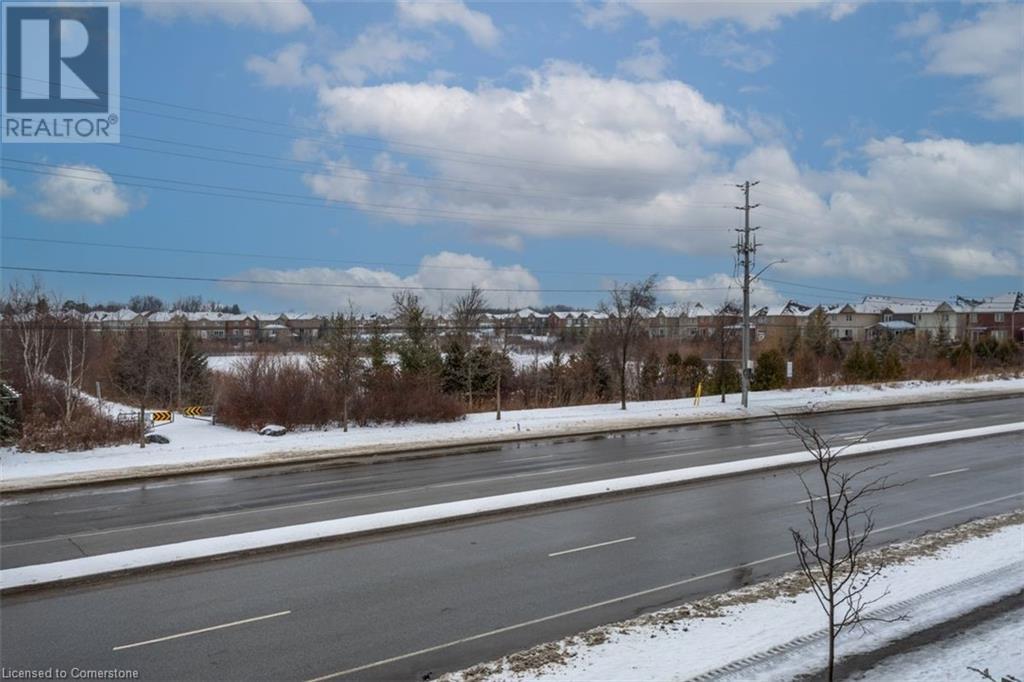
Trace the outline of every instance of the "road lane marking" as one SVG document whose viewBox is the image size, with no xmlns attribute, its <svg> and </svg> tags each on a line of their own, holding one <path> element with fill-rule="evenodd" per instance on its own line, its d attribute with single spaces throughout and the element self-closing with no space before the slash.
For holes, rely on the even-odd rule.
<svg viewBox="0 0 1024 682">
<path fill-rule="evenodd" d="M 290 614 L 290 610 L 279 612 L 208 627 L 139 642 L 123 645 L 116 646 L 111 649 L 114 651 L 118 651 L 176 639 L 222 629 L 274 618 Z"/>
<path fill-rule="evenodd" d="M 307 682 L 323 682 L 407 659 L 532 626 L 636 598 L 642 597 L 703 580 L 731 573 L 795 555 L 795 550 L 779 554 L 677 581 L 552 614 L 472 635 L 459 639 L 324 675 L 307 680 Z M 1024 495 L 1024 491 L 914 519 L 897 524 L 875 529 L 873 533 L 883 533 L 937 518 L 973 509 Z"/>
<path fill-rule="evenodd" d="M 615 466 L 624 466 L 641 462 L 690 456 L 697 453 L 680 452 L 665 455 L 567 467 L 508 475 L 497 476 L 383 491 L 356 495 L 345 495 L 318 500 L 265 507 L 259 507 L 231 512 L 218 512 L 189 518 L 110 528 L 10 543 L 0 543 L 0 547 L 8 548 L 55 542 L 70 541 L 76 538 L 85 538 L 153 528 L 213 521 L 252 514 L 273 512 L 317 506 L 440 488 L 459 486 L 502 480 L 553 474 L 582 469 Z M 750 449 L 751 445 L 745 444 L 716 449 L 719 453 L 740 448 Z M 734 460 L 725 460 L 739 462 L 749 458 L 742 458 Z"/>
<path fill-rule="evenodd" d="M 931 478 L 938 477 L 965 472 L 970 470 L 970 468 L 966 467 L 931 474 L 927 477 Z"/>
<path fill-rule="evenodd" d="M 826 496 L 816 496 L 801 501 L 794 504 L 803 505 L 817 501 L 826 499 Z M 828 497 L 835 497 L 841 494 L 837 492 L 829 495 Z"/>
<path fill-rule="evenodd" d="M 352 482 L 355 481 L 365 480 L 374 478 L 374 476 L 364 476 L 362 477 L 357 477 L 341 479 L 336 479 L 328 481 L 322 481 L 311 483 L 303 484 L 295 486 L 297 488 L 305 488 L 339 484 Z"/>
<path fill-rule="evenodd" d="M 626 537 L 618 539 L 565 550 L 560 551 L 548 554 L 548 557 L 554 557 L 573 553 L 597 548 L 621 543 L 636 540 L 635 536 Z"/>
</svg>

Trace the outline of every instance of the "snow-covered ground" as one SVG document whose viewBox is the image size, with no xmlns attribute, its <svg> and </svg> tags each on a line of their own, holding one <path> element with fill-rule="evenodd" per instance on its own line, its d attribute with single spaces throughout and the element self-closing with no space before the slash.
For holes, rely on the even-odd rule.
<svg viewBox="0 0 1024 682">
<path fill-rule="evenodd" d="M 867 671 L 853 675 L 848 679 L 869 682 L 890 682 L 894 680 L 923 680 L 974 679 L 980 682 L 985 678 L 964 668 L 968 665 L 978 671 L 987 671 L 995 680 L 1002 680 L 1011 674 L 1019 680 L 1024 678 L 1024 610 L 1018 610 L 979 625 L 951 639 L 940 641 L 888 659 Z"/>
<path fill-rule="evenodd" d="M 538 367 L 542 368 L 551 361 L 552 355 L 550 351 L 538 352 L 531 352 L 511 349 L 508 353 L 510 359 L 517 369 L 532 368 L 536 362 Z M 240 362 L 245 362 L 255 357 L 255 353 L 239 353 L 227 355 L 209 355 L 207 359 L 210 370 L 224 373 L 233 371 Z M 268 356 L 285 361 L 307 364 L 309 360 L 309 354 L 301 352 L 275 354 Z M 392 353 L 388 355 L 388 362 L 397 363 L 398 358 L 397 354 Z"/>
<path fill-rule="evenodd" d="M 795 573 L 767 582 L 587 632 L 446 676 L 452 682 L 495 680 L 652 680 L 723 679 L 748 681 L 789 679 L 821 669 L 826 663 L 826 640 L 819 636 L 825 617 L 815 597 L 804 589 Z M 1018 512 L 959 526 L 885 549 L 889 565 L 872 587 L 880 599 L 871 610 L 889 619 L 906 615 L 906 621 L 871 624 L 867 630 L 850 630 L 841 636 L 838 652 L 841 657 L 874 651 L 888 643 L 995 602 L 1024 588 L 1024 516 Z M 1020 621 L 1011 619 L 972 629 L 951 645 L 942 642 L 881 661 L 860 680 L 981 680 L 967 666 L 1024 678 Z"/>
<path fill-rule="evenodd" d="M 803 413 L 850 407 L 916 403 L 922 401 L 1024 392 L 1024 379 L 1011 378 L 976 382 L 905 382 L 876 387 L 859 386 L 751 392 L 749 409 L 742 408 L 738 394 L 729 395 L 723 404 L 717 396 L 706 396 L 698 407 L 692 399 L 630 403 L 625 412 L 614 403 L 558 408 L 505 411 L 501 421 L 496 421 L 494 413 L 476 413 L 454 423 L 356 427 L 344 434 L 340 428 L 292 432 L 282 437 L 268 437 L 177 415 L 174 422 L 155 429 L 172 442 L 140 449 L 137 445 L 103 447 L 88 451 L 39 453 L 0 449 L 0 491 L 27 487 L 45 482 L 77 482 L 108 479 L 128 475 L 152 475 L 214 467 L 240 466 L 271 462 L 297 461 L 321 456 L 362 455 L 405 449 L 453 446 L 462 444 L 498 442 L 529 437 L 565 436 L 606 429 L 641 428 L 779 413 Z"/>
<path fill-rule="evenodd" d="M 207 365 L 211 371 L 226 373 L 233 371 L 241 363 L 248 362 L 257 355 L 254 353 L 237 353 L 228 355 L 211 355 L 207 356 Z M 280 361 L 298 363 L 304 366 L 309 362 L 309 353 L 297 352 L 295 353 L 280 353 L 268 355 L 270 357 Z"/>
</svg>

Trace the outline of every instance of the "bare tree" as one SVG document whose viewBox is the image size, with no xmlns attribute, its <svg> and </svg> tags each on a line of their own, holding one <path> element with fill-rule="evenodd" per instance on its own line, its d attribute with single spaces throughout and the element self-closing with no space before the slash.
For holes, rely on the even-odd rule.
<svg viewBox="0 0 1024 682">
<path fill-rule="evenodd" d="M 478 329 L 483 317 L 487 304 L 483 291 L 474 284 L 467 292 L 456 298 L 452 306 L 451 319 L 457 336 L 465 339 Z"/>
<path fill-rule="evenodd" d="M 75 314 L 69 310 L 60 314 L 59 332 L 63 337 L 60 341 L 60 365 L 63 373 L 64 393 L 64 423 L 69 426 L 79 403 L 83 385 L 86 356 L 87 333 L 84 316 Z"/>
<path fill-rule="evenodd" d="M 901 485 L 889 482 L 889 476 L 875 476 L 882 463 L 851 470 L 839 470 L 838 460 L 843 451 L 852 444 L 863 440 L 868 434 L 842 447 L 837 447 L 813 428 L 796 421 L 782 424 L 786 431 L 798 440 L 813 459 L 815 485 L 810 485 L 802 472 L 799 477 L 807 496 L 808 531 L 791 529 L 800 568 L 827 617 L 828 639 L 828 680 L 834 679 L 836 641 L 843 631 L 872 621 L 885 622 L 904 620 L 905 615 L 889 619 L 868 615 L 869 607 L 888 595 L 889 589 L 870 597 L 869 587 L 882 571 L 881 563 L 869 564 L 862 558 L 870 536 L 874 529 L 873 507 L 865 504 L 868 497 Z"/>
<path fill-rule="evenodd" d="M 473 352 L 474 334 L 479 328 L 487 304 L 483 292 L 474 283 L 468 291 L 455 299 L 452 308 L 451 320 L 454 328 L 454 338 L 462 347 L 464 358 L 465 383 L 468 406 L 472 410 L 474 380 L 477 373 L 477 362 L 478 356 Z"/>
<path fill-rule="evenodd" d="M 736 317 L 739 313 L 731 302 L 726 301 L 715 313 L 713 330 L 718 348 L 718 359 L 712 379 L 721 396 L 721 403 L 726 403 L 726 394 L 740 389 L 740 377 L 733 367 L 734 360 L 727 358 L 729 354 L 735 351 L 735 325 Z"/>
<path fill-rule="evenodd" d="M 53 297 L 46 293 L 40 280 L 36 279 L 27 288 L 16 281 L 11 283 L 4 301 L 4 313 L 7 323 L 13 332 L 21 362 L 26 392 L 33 395 L 45 379 L 47 368 L 56 343 L 56 326 L 53 322 Z"/>
<path fill-rule="evenodd" d="M 602 302 L 601 311 L 609 315 L 608 328 L 615 345 L 617 370 L 619 369 L 621 409 L 625 410 L 627 393 L 626 374 L 630 348 L 641 332 L 645 312 L 654 307 L 656 298 L 653 292 L 656 276 L 652 275 L 645 280 L 636 283 L 624 284 L 615 283 L 610 293 L 611 297 L 610 303 Z"/>
<path fill-rule="evenodd" d="M 991 682 L 1020 682 L 1019 678 L 1009 675 L 1001 676 L 998 681 L 990 672 L 989 668 L 981 669 L 971 666 L 966 666 L 968 670 L 976 673 L 985 680 L 989 680 Z"/>
<path fill-rule="evenodd" d="M 491 354 L 492 366 L 492 370 L 495 376 L 495 390 L 496 420 L 501 420 L 502 407 L 501 402 L 502 378 L 505 369 L 504 365 L 508 356 L 508 320 L 503 318 L 495 321 L 495 326 L 494 330 L 497 348 L 495 352 Z"/>
<path fill-rule="evenodd" d="M 343 431 L 348 432 L 349 404 L 354 388 L 357 384 L 362 367 L 360 363 L 362 351 L 360 342 L 358 325 L 354 311 L 351 306 L 348 315 L 332 315 L 324 342 L 314 350 L 311 360 L 313 370 L 323 377 L 339 400 L 340 413 Z"/>
</svg>

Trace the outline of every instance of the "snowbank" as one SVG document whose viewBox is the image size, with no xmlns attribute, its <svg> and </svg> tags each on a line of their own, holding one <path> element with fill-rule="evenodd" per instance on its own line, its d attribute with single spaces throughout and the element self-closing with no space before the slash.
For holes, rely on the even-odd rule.
<svg viewBox="0 0 1024 682">
<path fill-rule="evenodd" d="M 720 679 L 748 681 L 790 679 L 822 669 L 827 660 L 822 628 L 825 617 L 813 593 L 799 589 L 793 594 L 796 573 L 767 582 L 601 628 L 446 676 L 448 682 L 495 680 L 652 680 Z M 907 562 L 888 566 L 876 582 L 871 597 L 881 596 L 870 612 L 889 618 L 906 615 L 906 622 L 872 623 L 868 630 L 851 630 L 840 636 L 838 651 L 840 656 L 869 652 L 936 624 L 941 624 L 1024 588 L 1024 526 L 1019 512 L 970 523 L 886 548 L 886 556 Z M 996 658 L 989 658 L 992 647 L 983 645 L 969 633 L 964 644 L 940 657 L 912 654 L 884 660 L 861 679 L 973 679 L 966 666 L 993 667 L 993 673 L 1019 674 L 1024 662 L 1017 625 L 1014 642 Z M 1006 625 L 987 630 L 980 628 L 976 636 L 1007 641 Z"/>
<path fill-rule="evenodd" d="M 698 407 L 689 399 L 629 403 L 629 410 L 621 411 L 616 403 L 503 412 L 503 421 L 496 421 L 493 412 L 472 414 L 456 423 L 356 427 L 344 434 L 340 428 L 311 431 L 298 431 L 273 439 L 177 415 L 174 423 L 156 428 L 172 442 L 141 449 L 134 445 L 112 446 L 81 452 L 27 453 L 0 448 L 0 492 L 88 482 L 244 467 L 264 464 L 292 462 L 513 441 L 528 438 L 556 437 L 634 428 L 648 428 L 777 414 L 796 414 L 862 407 L 911 404 L 932 400 L 964 399 L 1024 393 L 1024 378 L 972 382 L 905 382 L 877 387 L 859 386 L 770 391 L 750 393 L 750 409 L 742 409 L 738 393 L 729 395 L 723 404 L 717 396 L 706 396 Z"/>
<path fill-rule="evenodd" d="M 810 461 L 810 454 L 801 451 L 787 454 L 567 485 L 382 512 L 149 547 L 45 564 L 0 570 L 0 590 L 13 589 L 236 554 L 315 541 L 483 515 L 628 491 L 645 489 L 775 467 L 789 466 Z M 1024 431 L 1024 424 L 1010 424 L 851 445 L 839 455 L 844 457 L 962 439 Z"/>
</svg>

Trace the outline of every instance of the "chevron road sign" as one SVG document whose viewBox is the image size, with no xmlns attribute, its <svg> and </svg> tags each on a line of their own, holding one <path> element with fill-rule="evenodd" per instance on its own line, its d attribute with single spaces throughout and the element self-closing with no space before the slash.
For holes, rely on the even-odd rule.
<svg viewBox="0 0 1024 682">
<path fill-rule="evenodd" d="M 155 426 L 173 422 L 173 412 L 169 410 L 154 410 L 149 413 L 149 416 Z"/>
</svg>

